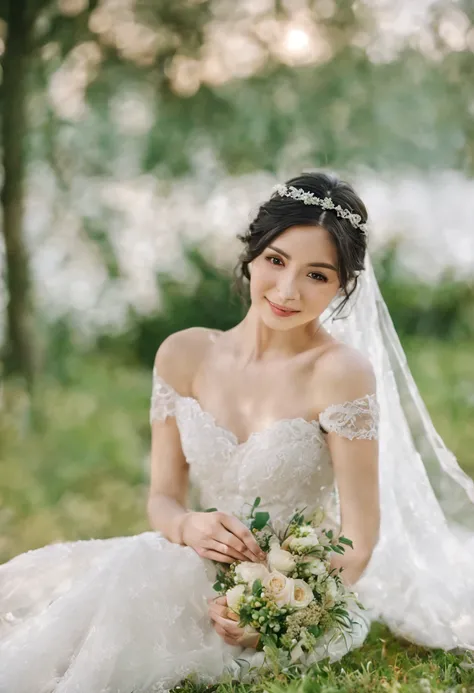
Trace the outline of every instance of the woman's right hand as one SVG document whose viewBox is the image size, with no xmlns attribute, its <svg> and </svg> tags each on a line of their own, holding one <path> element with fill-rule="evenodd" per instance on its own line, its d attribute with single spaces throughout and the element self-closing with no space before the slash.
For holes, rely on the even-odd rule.
<svg viewBox="0 0 474 693">
<path fill-rule="evenodd" d="M 218 511 L 211 512 L 190 512 L 184 518 L 181 525 L 181 537 L 184 544 L 191 547 L 202 557 L 229 564 L 237 561 L 251 561 L 260 562 L 266 559 L 266 555 L 261 549 L 249 529 L 239 520 L 235 517 L 226 513 Z"/>
</svg>

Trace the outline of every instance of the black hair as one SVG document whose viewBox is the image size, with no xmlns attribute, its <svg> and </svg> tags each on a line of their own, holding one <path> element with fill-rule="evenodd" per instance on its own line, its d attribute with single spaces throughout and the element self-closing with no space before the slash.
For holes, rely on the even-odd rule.
<svg viewBox="0 0 474 693">
<path fill-rule="evenodd" d="M 249 264 L 257 257 L 285 230 L 295 225 L 311 225 L 320 226 L 327 230 L 336 248 L 338 259 L 338 273 L 340 284 L 345 296 L 337 307 L 337 315 L 341 312 L 357 287 L 358 275 L 364 268 L 364 260 L 367 244 L 366 234 L 360 228 L 354 228 L 350 220 L 338 217 L 334 211 L 325 210 L 318 206 L 305 204 L 299 200 L 282 196 L 275 192 L 270 199 L 261 205 L 256 216 L 250 224 L 246 233 L 237 236 L 245 245 L 235 269 L 236 286 L 243 297 L 246 292 L 246 280 L 250 281 Z M 290 179 L 285 184 L 311 193 L 320 198 L 330 197 L 334 204 L 361 216 L 361 223 L 367 223 L 367 211 L 365 205 L 349 183 L 342 181 L 335 175 L 319 172 L 310 172 Z"/>
</svg>

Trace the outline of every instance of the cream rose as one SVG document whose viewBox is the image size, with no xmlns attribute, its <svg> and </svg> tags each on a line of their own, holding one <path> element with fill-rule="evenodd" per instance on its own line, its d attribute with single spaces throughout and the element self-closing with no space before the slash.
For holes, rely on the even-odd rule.
<svg viewBox="0 0 474 693">
<path fill-rule="evenodd" d="M 291 553 L 278 547 L 275 544 L 270 550 L 268 554 L 268 563 L 270 571 L 275 571 L 280 572 L 286 575 L 294 569 L 296 565 L 296 562 Z"/>
<path fill-rule="evenodd" d="M 310 586 L 302 579 L 295 579 L 293 587 L 293 594 L 290 603 L 291 606 L 298 608 L 303 608 L 309 605 L 312 600 L 313 602 L 314 596 Z"/>
<path fill-rule="evenodd" d="M 269 575 L 269 572 L 265 565 L 248 561 L 249 562 L 243 562 L 237 565 L 235 569 L 235 574 L 251 587 L 258 578 L 262 581 Z"/>
<path fill-rule="evenodd" d="M 238 612 L 239 602 L 241 598 L 245 592 L 246 586 L 242 584 L 239 584 L 234 587 L 228 590 L 226 594 L 228 608 L 235 612 Z"/>
<path fill-rule="evenodd" d="M 272 571 L 264 581 L 263 584 L 269 596 L 272 597 L 276 604 L 281 607 L 289 604 L 293 596 L 293 590 L 294 580 L 285 576 L 284 574 L 277 571 Z"/>
</svg>

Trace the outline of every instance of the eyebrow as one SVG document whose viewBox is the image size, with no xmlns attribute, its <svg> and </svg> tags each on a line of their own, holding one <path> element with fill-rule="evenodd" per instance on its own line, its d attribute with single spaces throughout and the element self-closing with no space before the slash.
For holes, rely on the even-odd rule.
<svg viewBox="0 0 474 693">
<path fill-rule="evenodd" d="M 314 267 L 320 267 L 330 269 L 336 272 L 339 270 L 333 265 L 328 263 L 320 262 L 311 262 L 306 264 L 307 266 Z M 274 246 L 270 245 L 267 247 L 278 253 L 285 257 L 286 259 L 291 260 L 291 256 L 284 251 Z"/>
</svg>

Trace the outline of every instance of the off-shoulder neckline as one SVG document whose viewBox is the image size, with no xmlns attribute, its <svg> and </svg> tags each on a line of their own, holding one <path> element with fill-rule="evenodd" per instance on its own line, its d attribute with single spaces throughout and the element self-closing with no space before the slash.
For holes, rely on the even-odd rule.
<svg viewBox="0 0 474 693">
<path fill-rule="evenodd" d="M 204 409 L 199 401 L 196 397 L 188 395 L 183 395 L 178 392 L 158 374 L 155 367 L 153 369 L 153 378 L 172 393 L 174 398 L 192 403 L 199 411 L 210 422 L 214 428 L 229 437 L 236 448 L 241 448 L 247 445 L 253 439 L 266 433 L 280 425 L 285 424 L 299 424 L 308 426 L 318 433 L 324 442 L 328 432 L 323 429 L 320 422 L 323 415 L 335 407 L 342 407 L 365 402 L 368 398 L 375 397 L 375 394 L 368 394 L 356 399 L 339 404 L 330 405 L 323 411 L 319 414 L 318 419 L 307 419 L 303 417 L 287 417 L 275 420 L 262 429 L 250 433 L 246 440 L 241 442 L 234 432 L 218 423 L 216 417 L 210 412 Z"/>
</svg>

